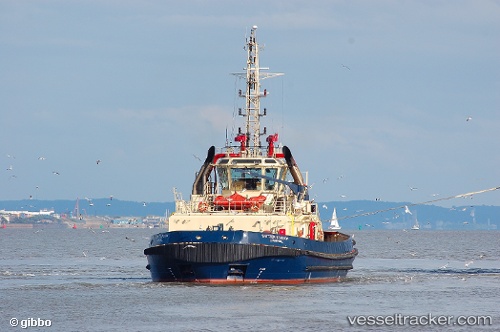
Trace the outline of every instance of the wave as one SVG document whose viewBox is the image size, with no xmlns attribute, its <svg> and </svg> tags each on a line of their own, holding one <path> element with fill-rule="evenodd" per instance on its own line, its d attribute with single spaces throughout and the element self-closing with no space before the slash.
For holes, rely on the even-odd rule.
<svg viewBox="0 0 500 332">
<path fill-rule="evenodd" d="M 395 269 L 394 272 L 413 273 L 439 274 L 500 274 L 500 269 L 494 268 L 468 268 L 464 269 L 456 268 L 443 268 L 431 269 L 409 268 L 404 269 Z"/>
</svg>

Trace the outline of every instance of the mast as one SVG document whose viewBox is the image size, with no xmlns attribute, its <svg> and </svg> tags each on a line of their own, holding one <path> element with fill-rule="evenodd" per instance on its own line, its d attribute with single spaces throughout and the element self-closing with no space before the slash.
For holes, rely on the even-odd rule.
<svg viewBox="0 0 500 332">
<path fill-rule="evenodd" d="M 260 67 L 259 58 L 259 50 L 260 46 L 257 42 L 256 37 L 257 26 L 253 26 L 250 33 L 250 37 L 247 38 L 245 48 L 247 52 L 247 58 L 246 73 L 236 73 L 235 75 L 246 78 L 246 88 L 244 93 L 239 89 L 239 96 L 245 99 L 245 111 L 239 110 L 239 115 L 245 116 L 245 132 L 241 134 L 241 127 L 239 135 L 245 135 L 245 145 L 249 154 L 257 156 L 260 146 L 261 148 L 260 136 L 266 134 L 266 127 L 261 133 L 260 122 L 260 117 L 266 116 L 266 108 L 261 114 L 260 103 L 260 98 L 267 96 L 267 89 L 261 90 L 260 81 L 264 79 L 284 75 L 283 73 L 261 73 L 261 70 L 266 70 L 270 68 Z"/>
<path fill-rule="evenodd" d="M 80 219 L 80 214 L 79 203 L 79 199 L 77 196 L 77 198 L 73 212 L 74 212 L 75 216 L 75 218 Z"/>
</svg>

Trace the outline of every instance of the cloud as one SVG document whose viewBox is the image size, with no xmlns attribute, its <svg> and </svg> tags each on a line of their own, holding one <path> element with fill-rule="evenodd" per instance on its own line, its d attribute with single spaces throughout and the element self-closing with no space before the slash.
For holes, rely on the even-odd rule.
<svg viewBox="0 0 500 332">
<path fill-rule="evenodd" d="M 161 128 L 183 132 L 186 136 L 198 132 L 223 132 L 224 128 L 230 124 L 231 120 L 230 111 L 220 106 L 195 106 L 191 105 L 177 108 L 153 109 L 119 109 L 115 111 L 109 110 L 105 112 L 95 112 L 94 116 L 101 120 L 111 122 L 118 122 L 125 127 L 132 126 L 137 129 L 149 130 L 147 128 Z"/>
</svg>

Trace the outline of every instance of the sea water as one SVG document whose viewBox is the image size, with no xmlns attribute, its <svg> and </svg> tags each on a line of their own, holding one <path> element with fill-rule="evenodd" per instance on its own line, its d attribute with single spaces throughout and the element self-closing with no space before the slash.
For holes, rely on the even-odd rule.
<svg viewBox="0 0 500 332">
<path fill-rule="evenodd" d="M 148 246 L 150 236 L 159 229 L 0 229 L 0 331 L 28 330 L 33 331 L 340 331 L 396 331 L 410 328 L 414 331 L 443 330 L 456 331 L 483 330 L 500 331 L 500 231 L 354 231 L 359 255 L 354 262 L 354 267 L 343 282 L 326 284 L 217 286 L 175 283 L 152 283 L 146 267 L 147 261 L 142 251 Z"/>
</svg>

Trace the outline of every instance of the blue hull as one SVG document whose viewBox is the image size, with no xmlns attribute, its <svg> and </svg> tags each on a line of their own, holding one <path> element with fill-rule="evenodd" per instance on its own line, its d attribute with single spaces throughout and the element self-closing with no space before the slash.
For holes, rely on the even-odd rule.
<svg viewBox="0 0 500 332">
<path fill-rule="evenodd" d="M 329 282 L 336 281 L 347 275 L 348 270 L 352 269 L 352 264 L 357 252 L 350 237 L 339 233 L 339 238 L 326 242 L 290 236 L 265 233 L 238 231 L 178 231 L 162 233 L 152 236 L 150 246 L 144 252 L 148 260 L 148 265 L 153 281 L 162 282 L 239 283 L 286 283 Z"/>
</svg>

